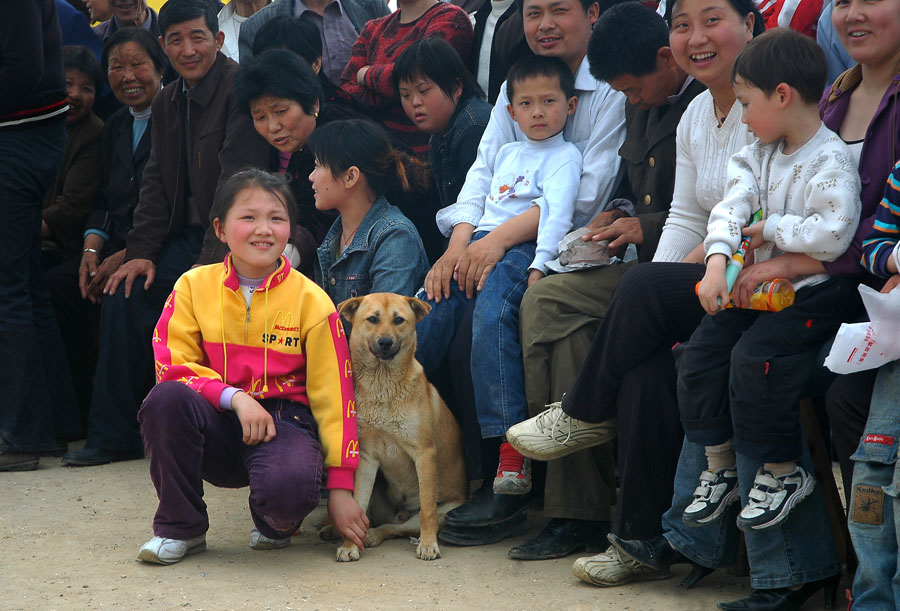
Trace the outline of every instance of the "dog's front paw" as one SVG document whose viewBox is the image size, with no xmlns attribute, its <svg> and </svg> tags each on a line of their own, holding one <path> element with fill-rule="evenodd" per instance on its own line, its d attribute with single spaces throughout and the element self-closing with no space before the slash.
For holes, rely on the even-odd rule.
<svg viewBox="0 0 900 611">
<path fill-rule="evenodd" d="M 416 557 L 419 559 L 428 561 L 437 559 L 441 557 L 441 553 L 437 542 L 430 544 L 425 544 L 420 541 L 416 550 Z"/>
<path fill-rule="evenodd" d="M 365 540 L 365 544 L 367 548 L 372 547 L 376 547 L 382 543 L 387 537 L 384 536 L 383 531 L 381 527 L 377 527 L 375 528 L 369 528 L 366 533 Z"/>
<path fill-rule="evenodd" d="M 352 543 L 345 542 L 341 546 L 337 548 L 336 555 L 336 562 L 350 562 L 359 560 L 360 556 L 358 547 Z"/>
<path fill-rule="evenodd" d="M 325 541 L 336 541 L 341 537 L 336 533 L 332 524 L 327 524 L 321 528 L 318 532 L 318 536 L 320 540 Z"/>
</svg>

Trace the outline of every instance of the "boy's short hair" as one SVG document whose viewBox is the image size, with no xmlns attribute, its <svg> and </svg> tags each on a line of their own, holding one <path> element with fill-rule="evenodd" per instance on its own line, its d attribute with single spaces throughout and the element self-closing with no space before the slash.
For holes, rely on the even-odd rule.
<svg viewBox="0 0 900 611">
<path fill-rule="evenodd" d="M 824 91 L 827 80 L 827 64 L 825 54 L 819 45 L 810 38 L 790 29 L 778 27 L 767 31 L 753 39 L 740 53 L 736 59 L 732 73 L 732 81 L 739 77 L 748 84 L 763 91 L 767 95 L 771 95 L 780 83 L 785 83 L 798 92 L 802 100 L 807 104 L 814 104 L 818 103 Z"/>
<path fill-rule="evenodd" d="M 669 45 L 669 30 L 664 19 L 653 10 L 637 1 L 628 1 L 611 7 L 600 16 L 595 25 L 588 44 L 587 55 L 591 74 L 597 79 L 609 82 L 625 75 L 640 77 L 650 74 L 657 69 L 657 56 L 659 49 Z"/>
<path fill-rule="evenodd" d="M 317 27 L 307 20 L 282 16 L 267 22 L 260 28 L 254 39 L 252 49 L 253 55 L 257 57 L 269 49 L 286 49 L 297 54 L 311 65 L 317 60 L 322 58 L 322 45 L 321 36 Z"/>
<path fill-rule="evenodd" d="M 435 83 L 448 98 L 452 98 L 454 87 L 461 85 L 460 101 L 473 96 L 484 97 L 484 93 L 479 86 L 454 47 L 444 40 L 436 36 L 429 36 L 408 46 L 395 61 L 393 72 L 393 82 L 395 90 L 399 90 L 400 82 L 410 82 L 419 77 L 426 77 Z"/>
<path fill-rule="evenodd" d="M 512 103 L 515 92 L 515 85 L 525 80 L 542 76 L 551 78 L 556 77 L 562 91 L 567 99 L 575 96 L 575 89 L 574 76 L 568 66 L 560 58 L 535 55 L 518 60 L 512 65 L 507 74 L 506 86 L 508 101 Z"/>
<path fill-rule="evenodd" d="M 96 97 L 99 97 L 101 88 L 104 82 L 104 77 L 103 72 L 95 54 L 84 46 L 78 45 L 68 45 L 63 47 L 62 54 L 64 70 L 79 70 L 92 80 L 94 84 Z"/>
<path fill-rule="evenodd" d="M 198 18 L 203 18 L 211 33 L 215 36 L 219 32 L 218 17 L 218 9 L 213 0 L 168 0 L 159 10 L 158 18 L 161 35 L 164 42 L 169 27 Z"/>
</svg>

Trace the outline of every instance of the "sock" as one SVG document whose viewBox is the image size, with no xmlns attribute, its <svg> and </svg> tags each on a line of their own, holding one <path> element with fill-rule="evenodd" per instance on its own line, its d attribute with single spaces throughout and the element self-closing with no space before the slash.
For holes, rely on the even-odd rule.
<svg viewBox="0 0 900 611">
<path fill-rule="evenodd" d="M 480 446 L 482 475 L 486 483 L 483 485 L 492 485 L 499 463 L 499 449 L 503 439 L 499 437 L 481 439 L 481 448 Z"/>
<path fill-rule="evenodd" d="M 736 468 L 736 460 L 733 445 L 733 440 L 731 439 L 722 444 L 704 447 L 708 462 L 708 469 L 711 471 L 717 471 L 725 469 L 730 469 L 732 470 Z"/>
<path fill-rule="evenodd" d="M 789 461 L 787 462 L 770 463 L 768 462 L 764 463 L 764 470 L 771 472 L 776 477 L 784 476 L 794 471 L 797 467 L 796 461 Z"/>
</svg>

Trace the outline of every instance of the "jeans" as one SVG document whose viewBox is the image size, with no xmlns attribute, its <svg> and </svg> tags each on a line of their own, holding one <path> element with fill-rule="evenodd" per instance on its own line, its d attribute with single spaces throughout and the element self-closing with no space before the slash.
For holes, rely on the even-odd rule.
<svg viewBox="0 0 900 611">
<path fill-rule="evenodd" d="M 840 572 L 841 567 L 820 487 L 816 486 L 812 494 L 796 506 L 785 521 L 768 529 L 744 533 L 750 568 L 751 585 L 756 589 L 782 588 L 820 580 Z M 735 521 L 739 508 L 736 503 L 724 513 L 721 519 L 700 527 L 687 527 L 682 520 L 684 509 L 690 504 L 701 473 L 708 466 L 703 446 L 685 440 L 676 471 L 672 506 L 662 517 L 664 535 L 675 548 L 694 562 L 712 568 L 727 566 L 735 561 L 738 549 L 738 532 Z M 737 464 L 742 506 L 748 502 L 748 494 L 760 464 L 737 452 Z M 808 450 L 804 449 L 800 464 L 812 473 Z"/>
<path fill-rule="evenodd" d="M 202 236 L 199 230 L 190 229 L 169 240 L 163 247 L 156 265 L 156 276 L 151 288 L 144 290 L 144 277 L 139 277 L 132 286 L 131 296 L 126 299 L 121 284 L 114 295 L 104 296 L 102 301 L 98 361 L 88 422 L 87 443 L 89 447 L 112 451 L 132 451 L 141 449 L 142 444 L 136 416 L 141 402 L 153 384 L 152 333 L 162 311 L 163 306 L 176 281 L 196 260 L 200 252 Z"/>
<path fill-rule="evenodd" d="M 65 142 L 65 123 L 60 119 L 33 127 L 0 131 L 0 211 L 2 218 L 0 225 L 0 350 L 0 390 L 4 399 L 0 411 L 0 452 L 34 452 L 52 449 L 55 445 L 55 420 L 72 419 L 77 430 L 77 413 L 69 370 L 56 319 L 43 279 L 41 264 L 42 199 L 62 162 Z M 60 431 L 70 427 L 60 421 Z"/>
<path fill-rule="evenodd" d="M 526 419 L 528 415 L 524 389 L 524 379 L 521 344 L 519 338 L 519 311 L 522 298 L 526 289 L 529 272 L 528 267 L 534 258 L 536 246 L 534 241 L 513 246 L 490 273 L 482 291 L 477 296 L 473 316 L 472 347 L 470 362 L 478 419 L 483 439 L 503 436 L 509 427 Z M 418 343 L 416 357 L 423 366 L 428 377 L 432 378 L 445 355 L 469 303 L 465 293 L 452 281 L 450 297 L 438 303 L 428 300 L 433 310 L 417 325 Z M 488 232 L 476 232 L 472 241 L 482 238 Z M 422 290 L 418 298 L 427 299 Z"/>
<path fill-rule="evenodd" d="M 900 562 L 898 558 L 898 534 L 900 530 L 900 464 L 897 460 L 900 441 L 900 416 L 897 412 L 897 398 L 900 391 L 900 362 L 895 361 L 882 367 L 878 372 L 865 431 L 852 458 L 855 463 L 853 473 L 848 526 L 859 563 L 852 587 L 854 609 L 900 609 Z"/>
<path fill-rule="evenodd" d="M 138 416 L 150 463 L 150 473 L 160 501 L 153 522 L 154 535 L 183 540 L 199 537 L 208 530 L 209 522 L 203 495 L 203 479 L 217 486 L 232 488 L 250 486 L 249 506 L 254 525 L 265 537 L 282 538 L 291 536 L 318 503 L 323 470 L 323 456 L 317 437 L 317 426 L 308 407 L 298 403 L 276 399 L 262 401 L 262 405 L 273 415 L 277 436 L 269 442 L 250 446 L 242 443 L 242 427 L 235 413 L 218 411 L 204 398 L 181 382 L 167 381 L 155 386 L 142 405 Z"/>
</svg>

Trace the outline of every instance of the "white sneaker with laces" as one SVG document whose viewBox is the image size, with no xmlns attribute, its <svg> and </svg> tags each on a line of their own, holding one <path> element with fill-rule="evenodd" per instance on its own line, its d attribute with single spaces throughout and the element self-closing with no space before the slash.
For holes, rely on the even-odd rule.
<svg viewBox="0 0 900 611">
<path fill-rule="evenodd" d="M 534 417 L 513 426 L 506 433 L 507 440 L 521 455 L 540 460 L 550 460 L 560 458 L 576 451 L 605 443 L 613 439 L 616 433 L 615 419 L 609 420 L 599 423 L 590 423 L 570 417 L 561 409 L 561 402 L 549 404 L 548 409 Z"/>
<path fill-rule="evenodd" d="M 607 551 L 591 557 L 578 558 L 573 565 L 572 570 L 573 574 L 581 580 L 596 586 L 610 587 L 628 584 L 633 581 L 666 579 L 672 576 L 668 568 L 660 570 L 654 569 L 630 559 L 621 557 L 618 551 L 614 546 L 610 546 Z"/>
<path fill-rule="evenodd" d="M 263 550 L 282 549 L 290 545 L 291 541 L 290 537 L 275 539 L 262 535 L 255 527 L 251 530 L 249 548 L 256 550 Z"/>
<path fill-rule="evenodd" d="M 170 565 L 181 561 L 185 556 L 201 552 L 206 550 L 205 534 L 198 537 L 187 540 L 178 540 L 155 536 L 140 548 L 137 559 L 144 562 L 166 565 Z"/>
</svg>

